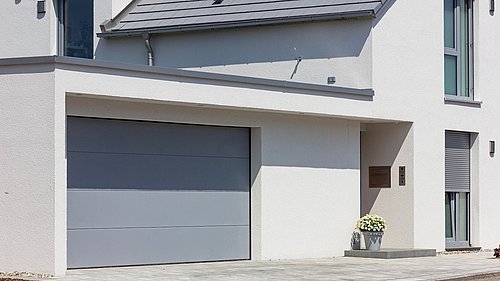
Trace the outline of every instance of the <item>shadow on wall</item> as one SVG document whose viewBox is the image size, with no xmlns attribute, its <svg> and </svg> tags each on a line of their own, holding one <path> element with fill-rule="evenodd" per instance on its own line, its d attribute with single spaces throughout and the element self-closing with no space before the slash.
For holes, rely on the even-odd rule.
<svg viewBox="0 0 500 281">
<path fill-rule="evenodd" d="M 183 68 L 190 68 L 289 61 L 293 61 L 300 57 L 302 60 L 347 58 L 359 57 L 370 37 L 371 31 L 394 4 L 396 0 L 387 0 L 384 6 L 378 13 L 375 19 L 363 19 L 328 21 L 323 22 L 290 24 L 252 28 L 252 27 L 193 32 L 175 33 L 154 36 L 152 42 L 155 50 L 156 64 L 166 67 Z M 95 55 L 97 59 L 101 59 L 143 64 L 148 61 L 143 39 L 139 37 L 129 37 L 127 38 L 99 40 Z"/>
<path fill-rule="evenodd" d="M 361 215 L 369 214 L 372 210 L 382 190 L 381 188 L 369 188 L 369 181 L 368 170 L 369 166 L 391 166 L 391 189 L 395 188 L 398 184 L 398 180 L 394 175 L 394 170 L 399 168 L 394 166 L 397 158 L 404 158 L 403 163 L 408 163 L 412 160 L 411 152 L 403 151 L 403 146 L 410 132 L 412 123 L 405 123 L 393 124 L 371 124 L 367 126 L 367 131 L 361 132 Z M 411 167 L 409 163 L 407 166 L 406 172 L 407 184 L 409 184 L 408 179 Z M 407 157 L 404 154 L 409 153 Z"/>
<path fill-rule="evenodd" d="M 245 83 L 244 86 L 238 82 L 225 81 L 207 78 L 208 79 L 196 79 L 181 75 L 173 75 L 169 76 L 161 74 L 152 73 L 137 71 L 120 70 L 101 68 L 89 68 L 84 71 L 87 73 L 101 74 L 121 76 L 163 81 L 172 81 L 181 83 L 206 85 L 213 86 L 232 87 L 268 91 L 282 92 L 284 84 L 280 86 L 266 85 L 255 83 Z M 372 101 L 374 97 L 366 95 L 355 95 L 332 91 L 326 92 L 313 89 L 291 88 L 287 88 L 287 94 L 291 94 L 308 95 L 329 97 L 342 98 L 361 101 Z M 72 70 L 74 68 L 60 65 L 60 69 Z M 17 73 L 17 71 L 12 71 L 12 73 Z M 158 89 L 158 93 L 163 90 Z"/>
<path fill-rule="evenodd" d="M 293 24 L 270 26 L 263 28 L 244 28 L 183 33 L 174 33 L 163 35 L 156 35 L 153 39 L 153 46 L 156 51 L 156 58 L 157 65 L 178 68 L 188 68 L 214 66 L 291 61 L 295 60 L 299 57 L 304 60 L 311 59 L 327 59 L 351 57 L 358 57 L 363 49 L 369 38 L 372 26 L 372 20 L 348 20 L 302 24 Z M 109 58 L 117 60 L 122 60 L 117 56 L 122 56 L 124 61 L 134 60 L 143 63 L 146 58 L 144 43 L 141 37 L 127 38 L 126 47 L 122 39 L 109 39 L 100 41 L 96 50 L 96 57 Z"/>
</svg>

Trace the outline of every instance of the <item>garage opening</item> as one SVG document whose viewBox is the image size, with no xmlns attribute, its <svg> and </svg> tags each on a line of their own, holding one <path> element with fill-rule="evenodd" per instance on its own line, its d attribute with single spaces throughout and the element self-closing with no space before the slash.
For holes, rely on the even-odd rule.
<svg viewBox="0 0 500 281">
<path fill-rule="evenodd" d="M 67 117 L 68 220 L 68 268 L 77 268 L 210 261 L 250 259 L 250 181 L 249 177 L 250 161 L 250 132 L 248 128 L 225 127 L 77 117 Z"/>
</svg>

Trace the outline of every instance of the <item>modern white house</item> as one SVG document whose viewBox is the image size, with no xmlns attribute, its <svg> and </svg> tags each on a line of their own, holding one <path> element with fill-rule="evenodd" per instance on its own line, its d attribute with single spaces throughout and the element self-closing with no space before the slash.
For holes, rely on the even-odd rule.
<svg viewBox="0 0 500 281">
<path fill-rule="evenodd" d="M 500 138 L 500 4 L 490 0 L 64 0 L 14 0 L 0 3 L 0 271 L 27 271 L 61 276 L 69 269 L 78 268 L 233 260 L 267 260 L 342 256 L 349 245 L 357 218 L 368 213 L 383 216 L 390 224 L 383 237 L 383 248 L 454 250 L 460 248 L 494 248 L 500 241 L 500 154 L 495 151 Z"/>
</svg>

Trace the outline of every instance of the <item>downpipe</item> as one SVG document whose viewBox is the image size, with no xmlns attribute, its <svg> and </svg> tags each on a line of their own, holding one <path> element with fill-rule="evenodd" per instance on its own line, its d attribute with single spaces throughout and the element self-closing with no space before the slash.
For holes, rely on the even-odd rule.
<svg viewBox="0 0 500 281">
<path fill-rule="evenodd" d="M 151 43 L 151 38 L 152 38 L 151 34 L 144 34 L 143 37 L 145 41 L 145 44 L 148 55 L 148 65 L 150 66 L 154 66 L 154 56 L 153 49 Z"/>
</svg>

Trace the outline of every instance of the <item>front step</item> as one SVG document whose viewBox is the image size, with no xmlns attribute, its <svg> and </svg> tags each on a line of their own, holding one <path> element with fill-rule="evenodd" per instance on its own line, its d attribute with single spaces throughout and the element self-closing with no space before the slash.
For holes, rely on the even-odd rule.
<svg viewBox="0 0 500 281">
<path fill-rule="evenodd" d="M 378 251 L 360 250 L 345 250 L 344 255 L 346 257 L 355 257 L 368 258 L 391 259 L 406 258 L 423 257 L 427 257 L 436 256 L 436 249 L 382 249 Z"/>
<path fill-rule="evenodd" d="M 445 251 L 446 250 L 448 252 L 462 251 L 467 252 L 477 252 L 481 250 L 481 247 L 478 247 L 466 246 L 464 247 L 446 247 Z"/>
</svg>

